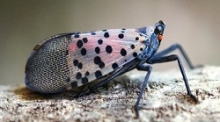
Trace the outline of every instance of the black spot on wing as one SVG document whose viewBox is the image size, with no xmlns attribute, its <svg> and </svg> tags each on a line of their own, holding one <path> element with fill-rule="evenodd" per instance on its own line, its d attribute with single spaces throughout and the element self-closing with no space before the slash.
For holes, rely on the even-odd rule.
<svg viewBox="0 0 220 122">
<path fill-rule="evenodd" d="M 83 38 L 83 42 L 86 43 L 88 42 L 88 39 L 87 38 Z"/>
<path fill-rule="evenodd" d="M 103 42 L 103 40 L 101 39 L 100 40 L 99 38 L 98 43 L 100 46 Z"/>
<path fill-rule="evenodd" d="M 107 45 L 106 48 L 106 52 L 110 54 L 111 52 L 112 54 L 112 50 L 113 50 L 111 46 L 109 45 Z"/>
<path fill-rule="evenodd" d="M 96 33 L 95 32 L 91 32 L 91 35 L 96 35 Z"/>
<path fill-rule="evenodd" d="M 78 40 L 77 43 L 77 47 L 80 48 L 84 45 L 83 44 L 82 40 Z"/>
<path fill-rule="evenodd" d="M 124 38 L 124 34 L 120 34 L 118 35 L 119 39 L 123 39 Z"/>
<path fill-rule="evenodd" d="M 102 74 L 100 70 L 97 70 L 95 73 L 95 77 L 98 78 L 102 77 Z"/>
<path fill-rule="evenodd" d="M 85 76 L 87 76 L 91 74 L 87 71 L 86 70 Z"/>
<path fill-rule="evenodd" d="M 83 66 L 81 62 L 79 63 L 78 64 L 78 68 L 81 69 L 82 69 Z"/>
<path fill-rule="evenodd" d="M 105 67 L 105 63 L 101 61 L 98 65 L 99 65 L 99 68 L 104 68 Z"/>
<path fill-rule="evenodd" d="M 82 84 L 84 84 L 88 83 L 88 78 L 86 77 L 84 77 L 80 80 L 82 80 Z"/>
<path fill-rule="evenodd" d="M 82 56 L 86 55 L 87 51 L 85 48 L 82 48 L 81 50 L 81 54 Z"/>
<path fill-rule="evenodd" d="M 133 56 L 136 57 L 137 55 L 136 51 L 135 53 L 134 51 Z"/>
<path fill-rule="evenodd" d="M 97 47 L 96 46 L 95 51 L 98 55 L 100 53 L 100 49 L 101 48 Z"/>
<path fill-rule="evenodd" d="M 132 49 L 136 48 L 135 47 L 132 43 L 131 48 Z"/>
<path fill-rule="evenodd" d="M 118 64 L 117 63 L 113 63 L 112 66 L 113 69 L 117 69 L 118 68 Z"/>
<path fill-rule="evenodd" d="M 76 75 L 76 79 L 81 79 L 82 78 L 82 74 L 79 72 L 77 72 Z"/>
<path fill-rule="evenodd" d="M 79 34 L 75 34 L 74 37 L 75 38 L 79 38 L 81 36 Z"/>
<path fill-rule="evenodd" d="M 96 56 L 94 59 L 94 63 L 100 67 L 98 68 L 102 68 L 105 67 L 105 63 L 103 62 L 99 56 Z"/>
<path fill-rule="evenodd" d="M 101 62 L 101 58 L 98 56 L 97 55 L 94 59 L 94 62 L 95 64 L 99 64 Z"/>
<path fill-rule="evenodd" d="M 127 54 L 127 52 L 123 47 L 120 52 L 120 53 L 122 56 L 126 56 Z"/>
<path fill-rule="evenodd" d="M 74 66 L 77 66 L 79 62 L 77 62 L 79 61 L 75 59 L 73 62 Z"/>
<path fill-rule="evenodd" d="M 108 38 L 110 36 L 108 32 L 105 32 L 104 35 L 105 38 Z"/>
</svg>

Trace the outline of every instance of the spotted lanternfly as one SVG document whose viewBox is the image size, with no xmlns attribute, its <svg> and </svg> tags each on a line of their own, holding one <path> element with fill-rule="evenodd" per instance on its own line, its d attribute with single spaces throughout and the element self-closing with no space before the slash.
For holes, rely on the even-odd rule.
<svg viewBox="0 0 220 122">
<path fill-rule="evenodd" d="M 82 94 L 86 94 L 90 93 L 100 86 L 110 81 L 116 77 L 135 68 L 142 71 L 148 71 L 143 83 L 134 108 L 135 108 L 136 116 L 139 116 L 138 108 L 139 102 L 143 93 L 145 90 L 152 68 L 150 64 L 160 63 L 173 61 L 177 61 L 186 87 L 187 93 L 189 95 L 195 100 L 197 99 L 191 93 L 186 75 L 180 59 L 177 55 L 166 55 L 176 49 L 180 50 L 190 68 L 193 69 L 194 67 L 183 49 L 179 44 L 175 44 L 160 52 L 156 53 L 162 40 L 165 27 L 164 21 L 160 21 L 152 26 L 144 27 L 133 29 L 114 29 L 98 31 L 94 31 L 89 33 L 66 33 L 53 36 L 39 44 L 36 45 L 27 61 L 26 68 L 26 72 L 25 83 L 28 88 L 35 91 L 43 93 L 56 93 L 78 88 L 78 87 L 99 79 L 104 79 L 87 90 L 82 92 Z"/>
</svg>

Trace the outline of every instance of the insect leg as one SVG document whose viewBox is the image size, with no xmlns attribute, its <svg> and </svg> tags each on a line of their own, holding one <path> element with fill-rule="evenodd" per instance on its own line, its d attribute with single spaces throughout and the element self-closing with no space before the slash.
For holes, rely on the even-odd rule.
<svg viewBox="0 0 220 122">
<path fill-rule="evenodd" d="M 154 56 L 147 61 L 149 64 L 161 63 L 175 61 L 177 60 L 178 61 L 178 65 L 182 75 L 185 85 L 187 92 L 187 94 L 191 96 L 194 100 L 194 101 L 198 102 L 198 101 L 195 96 L 193 96 L 189 87 L 187 76 L 186 77 L 185 71 L 182 65 L 182 63 L 179 57 L 177 56 L 179 55 L 169 55 L 167 56 L 162 57 L 156 56 Z"/>
<path fill-rule="evenodd" d="M 137 70 L 146 71 L 147 71 L 147 75 L 146 75 L 143 83 L 139 94 L 136 102 L 134 107 L 136 114 L 136 118 L 140 117 L 139 116 L 139 103 L 142 96 L 144 92 L 149 79 L 150 73 L 151 75 L 152 67 L 150 65 L 146 65 L 140 64 L 142 65 L 138 65 Z"/>
<path fill-rule="evenodd" d="M 172 45 L 171 46 L 164 50 L 155 54 L 155 55 L 153 56 L 158 57 L 164 56 L 173 51 L 177 49 L 180 50 L 180 51 L 184 58 L 191 70 L 192 69 L 193 69 L 197 67 L 201 67 L 199 66 L 201 65 L 195 66 L 194 67 L 186 53 L 180 44 L 177 43 Z"/>
</svg>

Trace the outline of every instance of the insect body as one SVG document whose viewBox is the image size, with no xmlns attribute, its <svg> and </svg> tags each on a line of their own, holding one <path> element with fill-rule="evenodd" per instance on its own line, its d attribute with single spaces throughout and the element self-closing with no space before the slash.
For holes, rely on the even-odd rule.
<svg viewBox="0 0 220 122">
<path fill-rule="evenodd" d="M 86 91 L 82 92 L 84 94 L 90 93 L 98 87 L 110 81 L 114 78 L 122 74 L 135 68 L 139 70 L 148 71 L 142 86 L 140 94 L 139 94 L 135 105 L 136 115 L 139 116 L 138 111 L 138 105 L 149 78 L 152 68 L 149 64 L 159 63 L 173 61 L 177 60 L 185 83 L 188 95 L 193 96 L 188 85 L 188 81 L 178 55 L 170 55 L 166 56 L 168 53 L 179 48 L 191 69 L 193 68 L 192 64 L 183 50 L 180 45 L 176 44 L 158 53 L 156 53 L 162 40 L 165 25 L 163 21 L 160 21 L 152 26 L 145 27 L 134 29 L 114 29 L 98 31 L 87 33 L 67 33 L 54 36 L 44 41 L 36 46 L 28 59 L 25 72 L 26 74 L 25 83 L 28 88 L 35 91 L 43 93 L 54 93 L 61 92 L 81 86 L 98 79 L 105 78 L 103 80 Z"/>
</svg>

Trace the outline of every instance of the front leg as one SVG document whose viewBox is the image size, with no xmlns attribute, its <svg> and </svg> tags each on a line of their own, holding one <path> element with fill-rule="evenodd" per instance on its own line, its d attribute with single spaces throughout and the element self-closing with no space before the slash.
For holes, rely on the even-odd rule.
<svg viewBox="0 0 220 122">
<path fill-rule="evenodd" d="M 148 60 L 147 59 L 147 63 L 151 64 L 160 63 L 175 61 L 179 62 L 178 63 L 179 68 L 181 72 L 185 85 L 187 92 L 188 95 L 191 96 L 192 99 L 193 97 L 194 101 L 198 102 L 197 98 L 194 96 L 193 96 L 189 87 L 187 76 L 186 76 L 184 68 L 180 59 L 178 56 L 179 55 L 170 55 L 168 56 L 161 57 L 155 56 L 154 56 Z"/>
<path fill-rule="evenodd" d="M 200 67 L 203 65 L 193 66 L 193 65 L 190 60 L 186 53 L 180 44 L 176 43 L 177 44 L 174 44 L 164 50 L 161 51 L 155 54 L 154 57 L 156 57 L 161 58 L 159 57 L 164 56 L 172 52 L 173 52 L 173 51 L 178 49 L 182 55 L 185 60 L 187 64 L 190 68 L 191 69 L 198 68 L 196 67 Z"/>
</svg>

